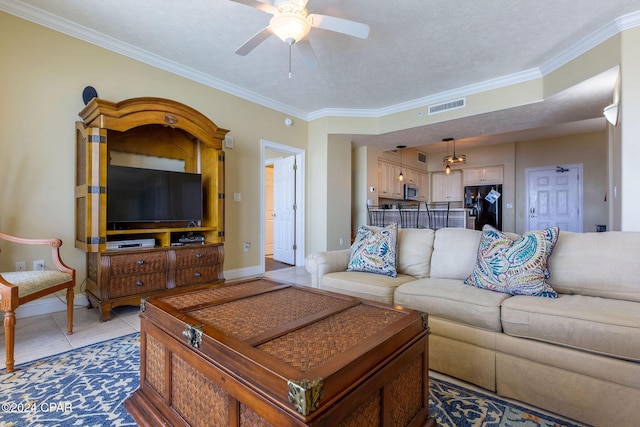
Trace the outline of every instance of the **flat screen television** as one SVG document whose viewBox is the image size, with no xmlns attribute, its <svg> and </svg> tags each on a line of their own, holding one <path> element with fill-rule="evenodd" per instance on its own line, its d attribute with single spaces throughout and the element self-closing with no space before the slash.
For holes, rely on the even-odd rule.
<svg viewBox="0 0 640 427">
<path fill-rule="evenodd" d="M 107 170 L 107 223 L 171 222 L 182 222 L 201 221 L 203 214 L 203 201 L 202 176 L 198 174 L 110 165 Z"/>
</svg>

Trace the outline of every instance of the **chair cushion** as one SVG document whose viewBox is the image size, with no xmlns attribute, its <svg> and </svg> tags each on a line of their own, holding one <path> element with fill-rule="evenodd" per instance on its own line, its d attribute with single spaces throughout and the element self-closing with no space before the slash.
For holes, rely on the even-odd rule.
<svg viewBox="0 0 640 427">
<path fill-rule="evenodd" d="M 397 228 L 397 224 L 395 223 L 383 228 L 373 228 L 365 226 L 359 226 L 356 237 L 351 249 L 351 256 L 347 267 L 347 271 L 367 272 L 385 275 L 393 277 L 397 276 L 396 258 Z"/>
<path fill-rule="evenodd" d="M 373 301 L 389 304 L 393 304 L 393 297 L 395 288 L 408 281 L 415 280 L 412 276 L 400 274 L 394 277 L 384 275 L 361 272 L 348 272 L 344 271 L 325 274 L 322 278 L 319 288 L 325 290 L 339 293 Z"/>
<path fill-rule="evenodd" d="M 434 230 L 428 229 L 417 229 L 413 228 L 405 229 L 398 229 L 397 246 L 397 267 L 398 273 L 409 275 L 419 278 L 424 278 L 429 276 L 435 234 Z"/>
<path fill-rule="evenodd" d="M 482 234 L 481 231 L 462 228 L 454 228 L 450 227 L 438 229 L 435 233 L 434 247 L 431 262 L 430 277 L 465 280 L 473 270 L 476 261 L 479 242 Z"/>
<path fill-rule="evenodd" d="M 484 225 L 475 267 L 471 275 L 465 280 L 465 284 L 513 295 L 526 295 L 556 298 L 558 293 L 545 281 L 549 278 L 548 259 L 555 246 L 559 231 L 557 227 L 548 228 L 544 230 L 527 232 L 520 238 L 514 241 L 507 235 L 489 225 Z"/>
<path fill-rule="evenodd" d="M 589 296 L 560 294 L 557 299 L 539 298 L 528 296 L 513 296 L 502 303 L 502 321 L 504 332 L 509 335 L 537 340 L 601 354 L 640 362 L 640 303 L 636 302 Z"/>
<path fill-rule="evenodd" d="M 21 271 L 19 272 L 4 272 L 0 274 L 7 282 L 18 286 L 19 297 L 22 298 L 42 290 L 71 281 L 73 277 L 69 274 L 56 271 Z"/>
<path fill-rule="evenodd" d="M 584 295 L 618 299 L 640 302 L 640 287 L 638 283 L 640 276 L 640 263 L 637 258 L 640 253 L 640 232 L 620 231 L 577 233 L 562 231 L 559 236 L 558 241 L 549 262 L 550 277 L 548 283 L 559 293 Z"/>
<path fill-rule="evenodd" d="M 426 312 L 431 316 L 438 317 L 484 329 L 498 332 L 502 330 L 500 318 L 501 305 L 510 295 L 481 289 L 465 285 L 462 280 L 450 279 L 430 278 L 410 281 L 395 288 L 394 303 L 405 307 Z"/>
</svg>

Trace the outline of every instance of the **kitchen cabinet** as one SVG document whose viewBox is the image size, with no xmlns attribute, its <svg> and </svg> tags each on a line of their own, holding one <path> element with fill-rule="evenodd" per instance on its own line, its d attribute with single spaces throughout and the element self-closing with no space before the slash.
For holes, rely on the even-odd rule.
<svg viewBox="0 0 640 427">
<path fill-rule="evenodd" d="M 402 200 L 404 197 L 404 184 L 410 184 L 419 186 L 419 196 L 418 200 L 422 201 L 426 201 L 428 197 L 428 183 L 429 181 L 428 174 L 411 169 L 383 160 L 379 160 L 378 166 L 378 194 L 380 198 L 397 199 Z M 398 181 L 398 177 L 402 170 L 404 181 Z"/>
<path fill-rule="evenodd" d="M 462 171 L 451 171 L 450 175 L 443 172 L 433 173 L 431 175 L 431 195 L 430 202 L 440 202 L 463 201 L 463 192 Z"/>
<path fill-rule="evenodd" d="M 378 177 L 379 197 L 394 199 L 401 199 L 403 195 L 402 183 L 397 180 L 400 170 L 399 166 L 392 163 L 379 160 L 379 173 Z"/>
<path fill-rule="evenodd" d="M 494 184 L 503 184 L 503 166 L 493 166 L 489 167 L 468 169 L 464 169 L 464 186 L 471 185 Z"/>
<path fill-rule="evenodd" d="M 424 202 L 428 201 L 429 197 L 429 175 L 426 173 L 419 173 L 419 178 L 418 182 L 419 190 L 418 195 L 419 193 L 419 201 L 424 201 Z"/>
</svg>

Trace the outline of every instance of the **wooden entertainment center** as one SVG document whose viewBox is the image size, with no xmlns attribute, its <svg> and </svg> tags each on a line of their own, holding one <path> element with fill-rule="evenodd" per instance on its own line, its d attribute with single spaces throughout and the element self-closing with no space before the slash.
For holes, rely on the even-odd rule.
<svg viewBox="0 0 640 427">
<path fill-rule="evenodd" d="M 139 305 L 142 298 L 169 294 L 223 282 L 224 202 L 224 157 L 222 142 L 228 130 L 222 129 L 199 112 L 181 103 L 159 98 L 135 98 L 116 103 L 94 97 L 79 114 L 83 121 L 76 122 L 76 178 L 75 201 L 76 228 L 75 246 L 87 252 L 87 279 L 86 292 L 90 305 L 97 306 L 101 312 L 101 321 L 109 320 L 112 308 L 123 305 Z M 140 222 L 129 224 L 111 224 L 107 215 L 107 170 L 115 155 L 183 162 L 185 172 L 201 174 L 203 190 L 203 216 L 199 224 Z M 153 247 L 109 250 L 106 244 L 117 240 L 153 239 Z M 177 242 L 184 236 L 204 237 L 204 241 L 182 244 Z"/>
</svg>

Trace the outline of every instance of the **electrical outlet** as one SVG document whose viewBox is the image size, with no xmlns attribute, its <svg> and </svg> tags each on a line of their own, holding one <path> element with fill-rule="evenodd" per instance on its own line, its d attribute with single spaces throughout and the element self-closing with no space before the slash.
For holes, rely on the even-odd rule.
<svg viewBox="0 0 640 427">
<path fill-rule="evenodd" d="M 36 260 L 34 261 L 33 262 L 33 271 L 44 271 L 45 269 L 45 261 L 43 260 Z"/>
<path fill-rule="evenodd" d="M 249 251 L 249 250 L 251 243 L 249 241 L 245 241 L 244 243 L 244 247 L 243 248 L 245 252 Z"/>
<path fill-rule="evenodd" d="M 26 269 L 26 262 L 24 261 L 16 261 L 15 264 L 15 271 L 25 271 Z"/>
</svg>

